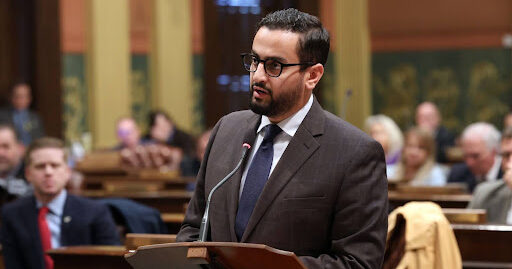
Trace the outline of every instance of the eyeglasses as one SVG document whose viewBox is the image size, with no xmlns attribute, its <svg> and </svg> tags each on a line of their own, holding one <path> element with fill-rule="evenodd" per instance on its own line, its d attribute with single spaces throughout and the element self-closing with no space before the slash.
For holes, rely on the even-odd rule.
<svg viewBox="0 0 512 269">
<path fill-rule="evenodd" d="M 264 69 L 267 75 L 271 77 L 278 77 L 281 75 L 283 68 L 291 66 L 299 66 L 297 65 L 306 66 L 310 66 L 315 64 L 311 62 L 287 64 L 282 63 L 275 59 L 270 58 L 265 60 L 261 60 L 255 55 L 248 53 L 244 53 L 239 56 L 241 56 L 243 65 L 246 70 L 250 72 L 255 72 L 260 64 L 258 63 L 263 63 Z"/>
</svg>

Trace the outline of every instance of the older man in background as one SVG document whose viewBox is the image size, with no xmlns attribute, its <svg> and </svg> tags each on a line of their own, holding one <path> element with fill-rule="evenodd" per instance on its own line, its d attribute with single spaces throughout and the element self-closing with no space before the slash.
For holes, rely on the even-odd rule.
<svg viewBox="0 0 512 269">
<path fill-rule="evenodd" d="M 503 180 L 481 183 L 476 189 L 474 193 L 473 198 L 468 207 L 469 208 L 486 209 L 487 215 L 487 220 L 492 223 L 503 224 L 512 224 L 512 127 L 508 127 L 502 134 L 500 154 L 502 157 L 502 167 L 505 172 L 503 176 Z"/>
<path fill-rule="evenodd" d="M 141 142 L 140 139 L 140 131 L 134 119 L 130 117 L 123 117 L 118 120 L 117 124 L 116 133 L 119 144 L 114 149 L 120 150 L 125 148 L 132 149 L 136 148 Z"/>
<path fill-rule="evenodd" d="M 500 133 L 492 124 L 481 122 L 470 124 L 463 132 L 461 138 L 461 143 L 464 156 L 464 163 L 454 165 L 451 170 L 448 180 L 449 183 L 463 183 L 467 184 L 468 190 L 472 193 L 477 184 L 487 181 L 494 181 L 502 177 L 503 173 L 501 169 L 501 158 L 499 155 Z"/>
</svg>

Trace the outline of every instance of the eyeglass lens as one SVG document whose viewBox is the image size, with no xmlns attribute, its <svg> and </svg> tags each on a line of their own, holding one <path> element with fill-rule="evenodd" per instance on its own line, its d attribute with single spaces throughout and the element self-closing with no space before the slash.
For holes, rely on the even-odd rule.
<svg viewBox="0 0 512 269">
<path fill-rule="evenodd" d="M 247 71 L 254 72 L 256 71 L 258 66 L 260 62 L 264 62 L 264 68 L 267 74 L 271 76 L 279 76 L 281 72 L 282 67 L 281 63 L 273 59 L 261 60 L 254 56 L 250 55 L 244 55 L 243 58 L 244 67 L 245 67 Z"/>
</svg>

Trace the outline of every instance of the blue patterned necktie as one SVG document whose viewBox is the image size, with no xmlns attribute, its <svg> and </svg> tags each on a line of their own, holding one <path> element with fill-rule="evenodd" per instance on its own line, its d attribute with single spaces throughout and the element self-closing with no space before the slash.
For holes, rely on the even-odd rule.
<svg viewBox="0 0 512 269">
<path fill-rule="evenodd" d="M 241 197 L 239 203 L 235 223 L 235 230 L 238 240 L 241 239 L 256 203 L 260 195 L 269 176 L 272 164 L 274 151 L 273 148 L 273 143 L 274 139 L 282 130 L 277 124 L 270 124 L 265 127 L 265 135 L 263 141 L 260 146 L 252 161 L 247 174 Z"/>
</svg>

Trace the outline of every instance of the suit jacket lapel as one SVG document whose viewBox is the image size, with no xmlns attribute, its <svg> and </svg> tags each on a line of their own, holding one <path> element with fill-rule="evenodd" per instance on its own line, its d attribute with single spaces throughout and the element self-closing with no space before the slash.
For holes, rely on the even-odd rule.
<svg viewBox="0 0 512 269">
<path fill-rule="evenodd" d="M 72 210 L 73 206 L 73 198 L 69 196 L 71 195 L 68 193 L 67 195 L 62 214 L 61 223 L 61 245 L 64 246 L 69 245 L 68 240 L 69 236 L 72 236 L 72 230 L 71 228 L 73 223 L 72 221 L 73 217 L 70 215 L 72 215 L 74 211 Z"/>
<path fill-rule="evenodd" d="M 500 193 L 498 193 L 498 197 L 505 197 L 503 198 L 505 202 L 501 207 L 501 211 L 500 218 L 501 223 L 506 223 L 507 219 L 508 213 L 510 209 L 512 201 L 512 192 L 505 183 L 504 183 L 501 189 Z"/>
<path fill-rule="evenodd" d="M 231 241 L 236 242 L 238 241 L 236 236 L 235 229 L 235 219 L 236 217 L 239 198 L 239 194 L 240 184 L 244 168 L 249 158 L 250 151 L 248 153 L 241 168 L 233 175 L 232 179 L 229 180 L 227 188 L 228 188 L 228 208 L 230 228 L 231 237 Z M 241 126 L 241 130 L 245 130 L 245 133 L 243 135 L 243 143 L 248 143 L 252 146 L 256 139 L 256 135 L 257 129 L 261 121 L 261 116 L 254 114 L 254 116 L 248 119 L 245 126 Z M 234 158 L 238 159 L 239 155 Z"/>
<path fill-rule="evenodd" d="M 256 204 L 245 231 L 241 240 L 242 243 L 247 240 L 251 233 L 265 213 L 267 209 L 285 186 L 308 158 L 318 149 L 319 145 L 315 137 L 322 134 L 324 129 L 324 124 L 325 118 L 323 110 L 315 99 L 312 107 L 287 147 L 280 160 L 270 176 Z"/>
<path fill-rule="evenodd" d="M 29 231 L 32 237 L 33 241 L 37 243 L 38 246 L 42 245 L 41 244 L 40 240 L 40 236 L 38 224 L 38 210 L 36 206 L 36 202 L 35 197 L 32 197 L 32 199 L 27 200 L 27 210 L 29 210 L 28 214 L 20 214 L 25 218 L 24 221 L 29 227 Z"/>
<path fill-rule="evenodd" d="M 36 205 L 36 201 L 33 195 L 32 198 L 26 200 L 26 205 L 23 207 L 27 209 L 23 214 L 19 214 L 22 219 L 22 222 L 26 224 L 28 229 L 29 234 L 33 243 L 35 247 L 33 254 L 39 259 L 41 264 L 44 264 L 42 246 L 41 247 L 40 234 L 38 224 L 38 210 Z"/>
</svg>

